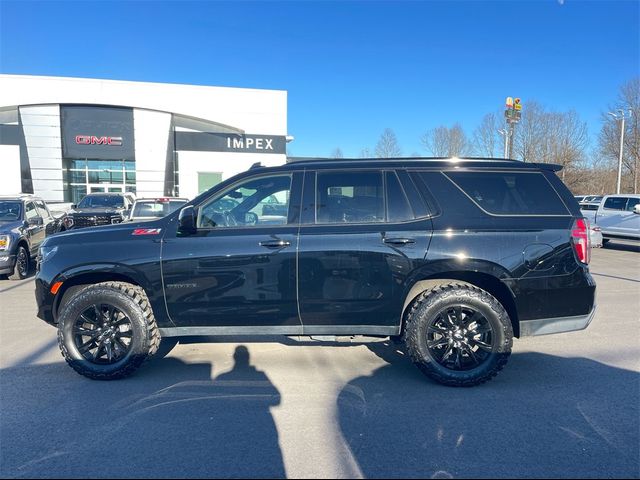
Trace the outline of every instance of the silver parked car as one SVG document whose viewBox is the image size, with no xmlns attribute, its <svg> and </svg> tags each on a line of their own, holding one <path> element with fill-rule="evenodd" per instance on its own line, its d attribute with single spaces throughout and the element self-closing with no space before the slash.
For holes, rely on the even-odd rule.
<svg viewBox="0 0 640 480">
<path fill-rule="evenodd" d="M 162 218 L 176 210 L 188 202 L 188 199 L 175 197 L 162 197 L 160 198 L 140 198 L 135 201 L 128 220 L 131 221 L 142 221 Z"/>
</svg>

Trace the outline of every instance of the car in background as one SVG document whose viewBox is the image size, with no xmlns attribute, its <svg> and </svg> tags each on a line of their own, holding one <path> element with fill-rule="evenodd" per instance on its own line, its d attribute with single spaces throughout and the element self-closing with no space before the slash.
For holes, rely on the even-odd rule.
<svg viewBox="0 0 640 480">
<path fill-rule="evenodd" d="M 589 228 L 590 244 L 592 248 L 599 248 L 604 245 L 604 241 L 601 228 L 595 224 L 590 224 Z"/>
<path fill-rule="evenodd" d="M 583 202 L 579 204 L 582 215 L 589 220 L 591 224 L 596 224 L 596 214 L 600 206 L 600 202 Z"/>
<path fill-rule="evenodd" d="M 87 195 L 76 205 L 72 205 L 72 209 L 68 211 L 63 220 L 63 224 L 64 230 L 76 229 L 85 227 L 115 224 L 123 222 L 129 215 L 133 203 L 129 194 L 119 193 L 92 193 Z"/>
<path fill-rule="evenodd" d="M 585 196 L 585 198 L 581 201 L 584 203 L 596 202 L 597 203 L 601 202 L 604 196 L 602 195 L 593 195 L 589 196 Z"/>
<path fill-rule="evenodd" d="M 640 194 L 617 194 L 615 195 L 607 195 L 603 199 L 595 213 L 595 217 L 591 223 L 596 224 L 601 227 L 604 245 L 611 240 L 628 240 L 640 242 Z"/>
<path fill-rule="evenodd" d="M 141 198 L 136 200 L 128 218 L 129 221 L 138 221 L 153 220 L 164 217 L 178 209 L 189 201 L 187 198 L 169 197 L 163 197 L 159 198 Z"/>
<path fill-rule="evenodd" d="M 580 203 L 584 201 L 584 199 L 588 196 L 584 195 L 576 195 L 578 196 L 574 196 L 574 197 L 578 203 Z"/>
<path fill-rule="evenodd" d="M 10 280 L 18 280 L 26 278 L 29 274 L 33 261 L 37 256 L 40 246 L 46 237 L 60 231 L 61 227 L 60 219 L 52 215 L 43 199 L 32 195 L 19 194 L 11 196 L 0 196 L 0 276 L 9 275 Z"/>
</svg>

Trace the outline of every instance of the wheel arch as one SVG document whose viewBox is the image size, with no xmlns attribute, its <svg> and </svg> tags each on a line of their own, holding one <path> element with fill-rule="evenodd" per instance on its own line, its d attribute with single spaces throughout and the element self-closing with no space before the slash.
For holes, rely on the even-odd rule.
<svg viewBox="0 0 640 480">
<path fill-rule="evenodd" d="M 518 315 L 513 293 L 507 285 L 498 278 L 490 274 L 476 271 L 446 271 L 421 278 L 415 281 L 409 290 L 404 301 L 401 318 L 402 320 L 401 331 L 404 331 L 408 308 L 415 299 L 424 291 L 435 287 L 435 286 L 452 282 L 469 284 L 480 288 L 486 291 L 496 298 L 503 306 L 509 315 L 515 337 L 519 337 L 520 333 Z"/>
<path fill-rule="evenodd" d="M 59 310 L 65 302 L 72 294 L 85 287 L 93 284 L 111 281 L 115 281 L 128 283 L 144 288 L 133 276 L 117 272 L 103 271 L 83 271 L 67 277 L 63 282 L 55 298 L 52 311 L 53 317 L 57 320 Z"/>
</svg>

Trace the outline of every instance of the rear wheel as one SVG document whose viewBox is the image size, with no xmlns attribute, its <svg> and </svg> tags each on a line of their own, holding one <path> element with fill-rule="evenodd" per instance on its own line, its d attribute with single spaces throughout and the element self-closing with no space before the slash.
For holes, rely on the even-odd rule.
<svg viewBox="0 0 640 480">
<path fill-rule="evenodd" d="M 20 280 L 28 277 L 31 264 L 30 255 L 27 249 L 23 245 L 19 245 L 16 257 L 16 261 L 13 272 L 9 275 L 9 279 L 14 280 Z"/>
<path fill-rule="evenodd" d="M 108 380 L 122 378 L 131 374 L 141 366 L 144 361 L 155 354 L 160 344 L 160 337 L 153 314 L 146 295 L 141 288 L 124 282 L 106 282 L 80 289 L 62 308 L 59 318 L 58 341 L 63 356 L 69 365 L 80 374 L 93 379 Z"/>
<path fill-rule="evenodd" d="M 408 313 L 405 331 L 405 342 L 411 359 L 426 375 L 442 384 L 453 386 L 474 386 L 490 380 L 506 365 L 511 352 L 513 337 L 513 331 L 509 316 L 498 300 L 487 292 L 477 287 L 467 284 L 451 283 L 438 286 L 422 293 L 413 302 Z"/>
</svg>

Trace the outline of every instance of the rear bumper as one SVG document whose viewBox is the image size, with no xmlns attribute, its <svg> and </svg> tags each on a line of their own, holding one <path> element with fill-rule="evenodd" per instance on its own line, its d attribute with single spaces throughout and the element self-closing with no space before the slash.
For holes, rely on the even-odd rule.
<svg viewBox="0 0 640 480">
<path fill-rule="evenodd" d="M 590 313 L 586 315 L 565 317 L 548 318 L 520 321 L 520 337 L 531 336 L 535 336 L 560 333 L 583 330 L 587 328 L 592 321 L 596 311 L 596 306 L 594 306 Z"/>
</svg>

